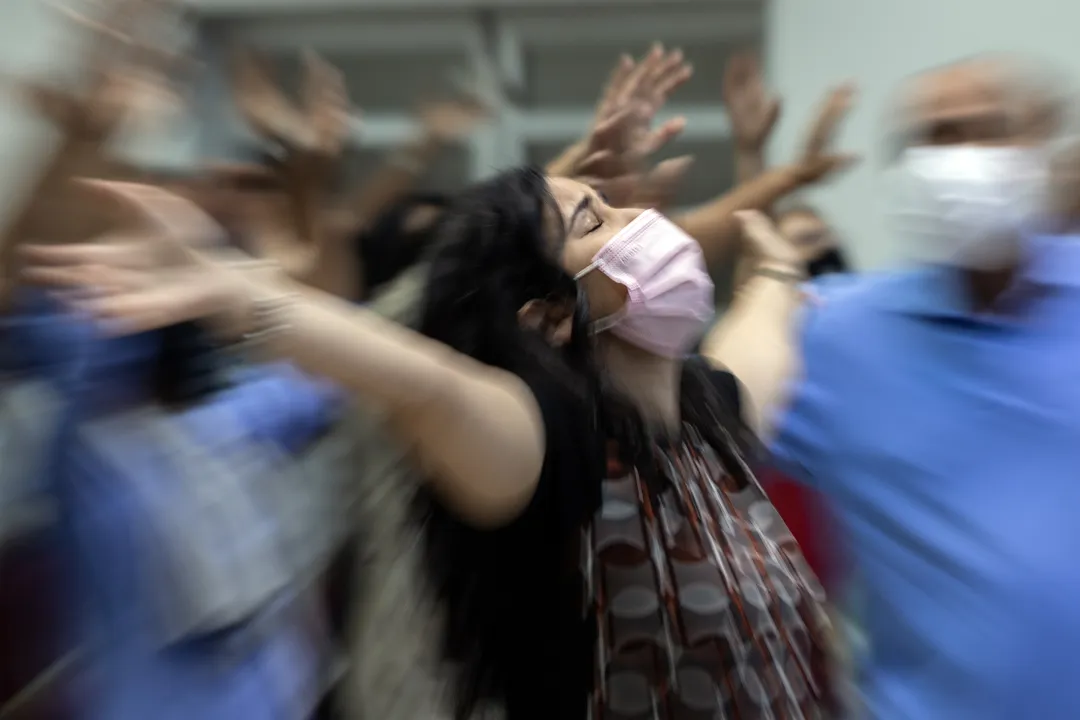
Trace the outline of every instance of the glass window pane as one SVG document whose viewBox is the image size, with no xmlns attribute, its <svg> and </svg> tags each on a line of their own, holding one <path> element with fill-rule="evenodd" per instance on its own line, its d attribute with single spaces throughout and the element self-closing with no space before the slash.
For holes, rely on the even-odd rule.
<svg viewBox="0 0 1080 720">
<path fill-rule="evenodd" d="M 434 96 L 441 97 L 453 91 L 452 75 L 470 67 L 464 50 L 457 52 L 441 50 L 407 49 L 403 47 L 399 53 L 364 53 L 360 47 L 357 51 L 325 53 L 324 57 L 344 73 L 351 103 L 362 111 L 377 112 L 411 112 L 419 102 Z M 278 54 L 273 59 L 284 87 L 295 93 L 299 91 L 300 79 L 299 51 L 294 55 Z"/>
<path fill-rule="evenodd" d="M 427 175 L 418 183 L 417 189 L 423 191 L 452 193 L 460 191 L 468 184 L 471 156 L 468 148 L 464 146 L 457 146 L 446 149 L 438 158 Z M 350 152 L 345 165 L 344 180 L 344 187 L 357 189 L 376 172 L 394 150 L 378 148 L 360 148 Z"/>
<path fill-rule="evenodd" d="M 537 107 L 592 106 L 622 51 L 627 49 L 622 45 L 612 43 L 587 46 L 543 47 L 525 48 L 527 87 L 519 99 L 524 107 Z M 670 45 L 681 47 L 694 68 L 694 74 L 688 83 L 674 93 L 670 101 L 673 105 L 686 104 L 720 104 L 721 81 L 725 63 L 734 48 L 730 45 L 697 42 L 679 45 L 677 38 L 671 38 Z M 648 47 L 644 43 L 641 48 L 631 48 L 643 53 Z"/>
</svg>

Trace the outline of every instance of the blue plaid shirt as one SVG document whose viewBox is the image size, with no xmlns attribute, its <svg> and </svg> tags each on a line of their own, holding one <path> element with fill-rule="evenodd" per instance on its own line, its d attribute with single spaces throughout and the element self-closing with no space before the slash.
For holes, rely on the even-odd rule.
<svg viewBox="0 0 1080 720">
<path fill-rule="evenodd" d="M 322 690 L 324 637 L 304 587 L 286 586 L 245 622 L 161 645 L 156 605 L 145 576 L 161 550 L 160 520 L 163 508 L 177 515 L 173 520 L 194 534 L 221 532 L 230 507 L 221 507 L 216 528 L 194 512 L 198 504 L 161 502 L 149 511 L 147 488 L 165 498 L 184 490 L 156 446 L 116 439 L 125 456 L 124 468 L 139 477 L 137 484 L 120 477 L 81 441 L 80 432 L 90 422 L 146 404 L 159 338 L 153 333 L 125 338 L 103 338 L 91 324 L 61 312 L 43 296 L 32 296 L 20 313 L 2 325 L 5 365 L 51 383 L 63 401 L 41 489 L 50 495 L 58 511 L 57 533 L 71 584 L 73 642 L 84 646 L 88 669 L 84 716 L 106 720 L 172 720 L 299 719 L 309 715 Z M 274 443 L 285 452 L 301 451 L 326 429 L 336 412 L 336 391 L 285 368 L 270 368 L 243 377 L 241 382 L 179 418 L 196 441 L 212 442 L 225 434 L 247 433 L 253 438 Z M 268 510 L 249 525 L 227 528 L 232 537 L 222 536 L 221 553 L 226 554 L 247 536 L 276 534 L 275 513 Z"/>
</svg>

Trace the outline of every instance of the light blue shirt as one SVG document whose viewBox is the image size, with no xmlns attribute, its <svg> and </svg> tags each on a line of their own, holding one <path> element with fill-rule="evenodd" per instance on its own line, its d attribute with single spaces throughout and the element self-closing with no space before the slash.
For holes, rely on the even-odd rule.
<svg viewBox="0 0 1080 720">
<path fill-rule="evenodd" d="M 78 702 L 78 716 L 90 720 L 284 720 L 306 716 L 322 693 L 321 637 L 302 601 L 289 591 L 268 604 L 260 620 L 274 625 L 274 631 L 258 635 L 258 641 L 239 645 L 233 640 L 247 628 L 237 627 L 160 648 L 148 628 L 153 626 L 153 604 L 142 578 L 154 555 L 155 516 L 128 483 L 100 464 L 74 432 L 78 424 L 116 409 L 150 400 L 154 360 L 160 348 L 159 333 L 107 339 L 93 324 L 67 314 L 44 295 L 33 293 L 24 298 L 20 313 L 0 323 L 0 364 L 50 381 L 66 401 L 41 489 L 53 495 L 59 510 L 59 552 L 67 572 L 72 641 L 89 646 L 87 665 L 92 669 Z M 335 421 L 341 393 L 284 365 L 245 372 L 236 385 L 206 399 L 180 418 L 196 438 L 209 444 L 238 433 L 277 444 L 289 454 L 305 448 Z M 156 447 L 126 446 L 131 472 L 141 472 L 162 503 L 184 490 Z M 232 528 L 234 543 L 260 533 L 275 533 L 274 516 L 269 512 L 258 526 Z M 198 516 L 183 517 L 193 534 L 218 530 Z M 234 548 L 222 542 L 222 553 L 225 558 Z M 173 504 L 175 514 L 192 505 Z"/>
<path fill-rule="evenodd" d="M 957 272 L 944 268 L 928 268 L 849 281 L 825 290 L 822 303 L 809 310 L 801 335 L 805 374 L 780 425 L 773 450 L 780 469 L 819 488 L 831 502 L 866 594 L 864 626 L 871 646 L 859 681 L 869 717 L 891 720 L 1047 720 L 1080 718 L 1080 238 L 1039 238 L 1031 242 L 1030 263 L 1002 302 L 1012 310 L 997 316 L 971 314 Z"/>
</svg>

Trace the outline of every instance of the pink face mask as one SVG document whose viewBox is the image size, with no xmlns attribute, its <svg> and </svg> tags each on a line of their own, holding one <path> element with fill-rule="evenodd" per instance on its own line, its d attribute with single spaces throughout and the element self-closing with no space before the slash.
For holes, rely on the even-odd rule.
<svg viewBox="0 0 1080 720">
<path fill-rule="evenodd" d="M 706 270 L 703 255 L 697 242 L 656 210 L 646 210 L 600 249 L 590 264 L 574 277 L 579 279 L 595 269 L 628 289 L 627 304 L 618 313 L 593 321 L 592 332 L 609 331 L 635 346 L 664 357 L 677 358 L 686 353 L 701 336 L 714 315 L 714 285 Z"/>
</svg>

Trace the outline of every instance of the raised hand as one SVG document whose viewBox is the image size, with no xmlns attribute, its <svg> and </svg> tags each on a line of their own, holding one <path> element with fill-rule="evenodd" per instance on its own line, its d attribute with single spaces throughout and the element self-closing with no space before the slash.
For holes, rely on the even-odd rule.
<svg viewBox="0 0 1080 720">
<path fill-rule="evenodd" d="M 107 3 L 99 18 L 92 19 L 65 9 L 60 11 L 88 35 L 87 48 L 79 63 L 76 83 L 67 84 L 45 79 L 7 79 L 6 84 L 36 110 L 55 124 L 65 139 L 88 146 L 98 146 L 108 140 L 122 121 L 131 117 L 141 122 L 158 120 L 179 105 L 179 99 L 166 80 L 182 62 L 177 53 L 163 49 L 154 39 L 139 34 L 139 30 L 173 9 L 161 0 L 113 0 Z"/>
<path fill-rule="evenodd" d="M 166 19 L 176 9 L 162 0 L 108 0 L 96 20 L 67 13 L 89 36 L 77 65 L 76 81 L 63 85 L 50 80 L 12 79 L 6 84 L 55 125 L 61 138 L 24 194 L 24 201 L 11 212 L 0 234 L 0 312 L 9 308 L 17 282 L 15 250 L 29 236 L 48 237 L 56 230 L 74 226 L 74 219 L 63 216 L 67 185 L 73 175 L 101 172 L 104 166 L 104 147 L 122 122 L 141 112 L 152 114 L 176 101 L 165 81 L 176 64 L 176 54 L 160 50 L 161 44 L 139 32 L 155 21 Z"/>
<path fill-rule="evenodd" d="M 287 99 L 274 82 L 269 65 L 265 58 L 250 50 L 240 50 L 234 55 L 232 85 L 235 102 L 242 116 L 257 135 L 285 147 L 294 147 L 300 144 L 307 144 L 309 131 L 305 119 L 297 107 Z"/>
<path fill-rule="evenodd" d="M 344 74 L 338 69 L 311 51 L 305 51 L 304 56 L 305 80 L 303 92 L 308 131 L 307 136 L 309 143 L 305 149 L 311 154 L 327 161 L 336 161 L 343 151 L 350 131 L 350 104 Z"/>
<path fill-rule="evenodd" d="M 278 145 L 292 154 L 335 161 L 343 151 L 349 132 L 350 107 L 343 73 L 310 50 L 302 55 L 303 78 L 302 103 L 295 103 L 279 88 L 267 60 L 253 50 L 245 49 L 235 53 L 233 67 L 233 90 L 238 109 L 257 135 Z"/>
<path fill-rule="evenodd" d="M 847 169 L 858 160 L 858 156 L 848 153 L 839 153 L 832 148 L 837 130 L 851 108 L 856 90 L 852 84 L 846 84 L 830 91 L 810 128 L 801 157 L 796 161 L 796 167 L 802 180 L 807 183 L 818 182 Z"/>
<path fill-rule="evenodd" d="M 722 95 L 730 120 L 735 143 L 738 150 L 747 152 L 760 153 L 771 135 L 780 116 L 781 104 L 779 98 L 769 92 L 766 86 L 758 57 L 754 53 L 744 52 L 735 55 L 729 60 L 725 70 Z"/>
<path fill-rule="evenodd" d="M 220 228 L 192 203 L 154 187 L 126 183 L 79 181 L 78 192 L 90 204 L 110 206 L 127 220 L 120 229 L 105 233 L 86 242 L 65 245 L 23 246 L 23 276 L 27 281 L 67 291 L 66 296 L 80 310 L 109 323 L 108 328 L 120 334 L 139 332 L 228 311 L 239 293 L 224 268 L 206 259 L 197 249 L 220 238 Z"/>
<path fill-rule="evenodd" d="M 685 126 L 685 118 L 674 118 L 654 128 L 655 117 L 673 91 L 686 82 L 692 76 L 692 68 L 685 60 L 680 50 L 666 51 L 659 43 L 638 63 L 625 56 L 621 58 L 602 94 L 581 159 L 574 170 L 579 175 L 614 178 L 624 174 L 640 171 L 642 162 L 681 133 Z"/>
<path fill-rule="evenodd" d="M 297 277 L 306 276 L 318 260 L 328 236 L 324 215 L 327 185 L 338 168 L 350 131 L 350 108 L 344 74 L 312 51 L 305 51 L 302 57 L 303 79 L 300 102 L 292 101 L 280 90 L 266 61 L 253 51 L 247 50 L 236 54 L 234 69 L 234 93 L 239 109 L 257 135 L 284 150 L 284 156 L 274 173 L 274 179 L 286 196 L 276 211 L 271 204 L 263 203 L 261 216 L 249 218 L 243 230 L 257 252 L 278 261 Z"/>
</svg>

